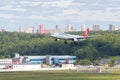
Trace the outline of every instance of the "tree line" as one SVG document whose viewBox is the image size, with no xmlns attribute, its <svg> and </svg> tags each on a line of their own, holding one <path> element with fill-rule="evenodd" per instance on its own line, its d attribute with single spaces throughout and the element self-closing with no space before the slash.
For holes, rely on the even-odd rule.
<svg viewBox="0 0 120 80">
<path fill-rule="evenodd" d="M 19 53 L 21 55 L 72 55 L 77 56 L 77 59 L 80 60 L 87 59 L 91 61 L 95 61 L 100 59 L 102 58 L 106 58 L 112 56 L 120 56 L 120 31 L 92 31 L 91 30 L 90 35 L 100 35 L 100 36 L 93 38 L 88 39 L 88 40 L 77 42 L 76 44 L 71 41 L 68 41 L 68 44 L 64 44 L 64 40 L 59 41 L 57 42 L 53 40 L 55 39 L 49 36 L 51 35 L 47 34 L 48 35 L 40 34 L 29 34 L 25 33 L 11 32 L 0 32 L 0 58 L 8 58 L 13 57 L 15 53 Z M 82 32 L 69 32 L 72 34 L 82 34 Z"/>
</svg>

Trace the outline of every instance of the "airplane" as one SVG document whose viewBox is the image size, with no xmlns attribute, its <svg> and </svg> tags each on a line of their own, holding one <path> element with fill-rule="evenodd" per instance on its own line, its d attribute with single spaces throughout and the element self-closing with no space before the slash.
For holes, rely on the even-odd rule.
<svg viewBox="0 0 120 80">
<path fill-rule="evenodd" d="M 67 44 L 67 40 L 72 40 L 74 42 L 87 40 L 85 39 L 90 38 L 94 36 L 88 36 L 89 32 L 89 28 L 85 29 L 87 30 L 81 35 L 83 36 L 69 34 L 61 33 L 54 33 L 50 35 L 55 38 L 55 41 L 59 41 L 60 39 L 64 39 L 64 43 Z"/>
</svg>

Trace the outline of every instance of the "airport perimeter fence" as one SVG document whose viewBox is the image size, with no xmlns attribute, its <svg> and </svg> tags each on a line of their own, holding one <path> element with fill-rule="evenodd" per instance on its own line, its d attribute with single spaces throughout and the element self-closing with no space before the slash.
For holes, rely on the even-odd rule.
<svg viewBox="0 0 120 80">
<path fill-rule="evenodd" d="M 103 68 L 103 72 L 109 73 L 113 72 L 114 73 L 120 73 L 120 67 L 116 68 L 112 67 L 107 67 L 109 68 Z"/>
<path fill-rule="evenodd" d="M 113 67 L 76 67 L 76 71 L 78 72 L 85 73 L 120 73 L 120 67 L 115 68 Z"/>
</svg>

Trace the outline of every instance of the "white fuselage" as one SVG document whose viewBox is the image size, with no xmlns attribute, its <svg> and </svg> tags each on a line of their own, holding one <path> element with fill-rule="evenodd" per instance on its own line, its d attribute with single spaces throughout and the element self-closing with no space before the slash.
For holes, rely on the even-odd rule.
<svg viewBox="0 0 120 80">
<path fill-rule="evenodd" d="M 69 39 L 74 40 L 80 39 L 84 39 L 86 37 L 84 36 L 75 35 L 69 34 L 59 33 L 55 33 L 51 35 L 53 37 L 59 39 L 67 39 L 65 40 Z"/>
</svg>

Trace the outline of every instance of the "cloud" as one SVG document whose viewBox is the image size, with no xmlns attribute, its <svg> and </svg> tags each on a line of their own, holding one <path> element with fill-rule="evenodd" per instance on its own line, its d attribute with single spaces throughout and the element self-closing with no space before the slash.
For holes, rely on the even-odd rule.
<svg viewBox="0 0 120 80">
<path fill-rule="evenodd" d="M 80 12 L 80 10 L 78 9 L 66 9 L 68 10 L 64 10 L 61 12 L 63 13 L 58 15 L 63 15 L 67 16 L 68 15 L 73 15 L 81 13 Z"/>
<path fill-rule="evenodd" d="M 21 6 L 17 7 L 19 6 L 14 7 L 13 5 L 8 5 L 0 7 L 0 10 L 7 11 L 16 11 L 25 12 L 27 10 L 24 8 L 19 7 Z"/>
<path fill-rule="evenodd" d="M 19 3 L 25 6 L 36 6 L 49 7 L 68 7 L 70 5 L 72 5 L 70 4 L 74 1 L 72 0 L 54 0 L 56 1 L 50 0 L 52 1 L 20 1 Z"/>
<path fill-rule="evenodd" d="M 12 14 L 0 14 L 0 18 L 9 19 L 16 19 L 20 17 L 18 16 L 16 16 Z"/>
<path fill-rule="evenodd" d="M 120 5 L 120 0 L 13 0 L 11 1 L 7 0 L 3 0 L 5 1 L 0 1 L 0 16 L 1 20 L 2 18 L 6 19 L 11 20 L 12 23 L 18 23 L 20 22 L 22 24 L 31 23 L 32 23 L 31 21 L 35 22 L 39 22 L 40 21 L 47 24 L 47 21 L 52 21 L 50 22 L 56 24 L 56 22 L 63 24 L 62 23 L 74 22 L 79 24 L 81 22 L 85 23 L 86 22 L 99 22 L 103 21 L 107 22 L 111 21 L 112 22 L 120 22 Z M 9 13 L 11 14 L 8 14 Z M 25 22 L 26 20 L 26 23 Z"/>
<path fill-rule="evenodd" d="M 58 17 L 51 15 L 45 16 L 35 15 L 31 15 L 26 17 L 28 19 L 36 20 L 40 20 L 51 21 L 52 20 L 53 21 L 57 20 L 57 21 L 63 18 L 58 19 Z"/>
<path fill-rule="evenodd" d="M 43 2 L 39 1 L 20 1 L 19 3 L 25 6 L 37 6 L 41 4 Z"/>
<path fill-rule="evenodd" d="M 74 0 L 57 0 L 55 1 L 50 1 L 42 2 L 42 7 L 56 7 L 65 8 L 71 5 L 73 1 Z"/>
<path fill-rule="evenodd" d="M 45 14 L 41 15 L 36 14 L 38 15 L 36 15 L 34 14 L 27 17 L 29 19 L 35 19 L 33 20 L 37 19 L 39 20 L 54 21 L 65 21 L 65 20 L 73 22 L 79 22 L 94 21 L 114 21 L 119 22 L 120 15 L 120 11 L 116 13 L 114 13 L 108 10 L 93 10 L 95 11 L 86 10 L 72 9 L 66 9 L 68 10 L 64 10 L 60 13 L 54 13 L 54 15 L 45 15 L 47 14 L 43 15 Z"/>
<path fill-rule="evenodd" d="M 45 18 L 39 15 L 31 15 L 26 17 L 29 19 L 43 19 Z"/>
<path fill-rule="evenodd" d="M 95 11 L 81 11 L 81 13 L 77 16 L 74 18 L 73 16 L 72 20 L 75 22 L 76 20 L 76 22 L 80 21 L 78 22 L 92 21 L 96 22 L 97 21 L 113 21 L 120 22 L 119 20 L 120 16 L 118 16 L 120 14 L 120 12 L 116 13 L 114 13 L 107 11 L 97 10 Z M 114 15 L 118 15 L 116 16 Z"/>
<path fill-rule="evenodd" d="M 117 8 L 113 7 L 115 8 L 111 7 L 106 8 L 107 11 L 112 11 L 113 10 L 120 11 L 120 7 L 115 7 Z"/>
</svg>

